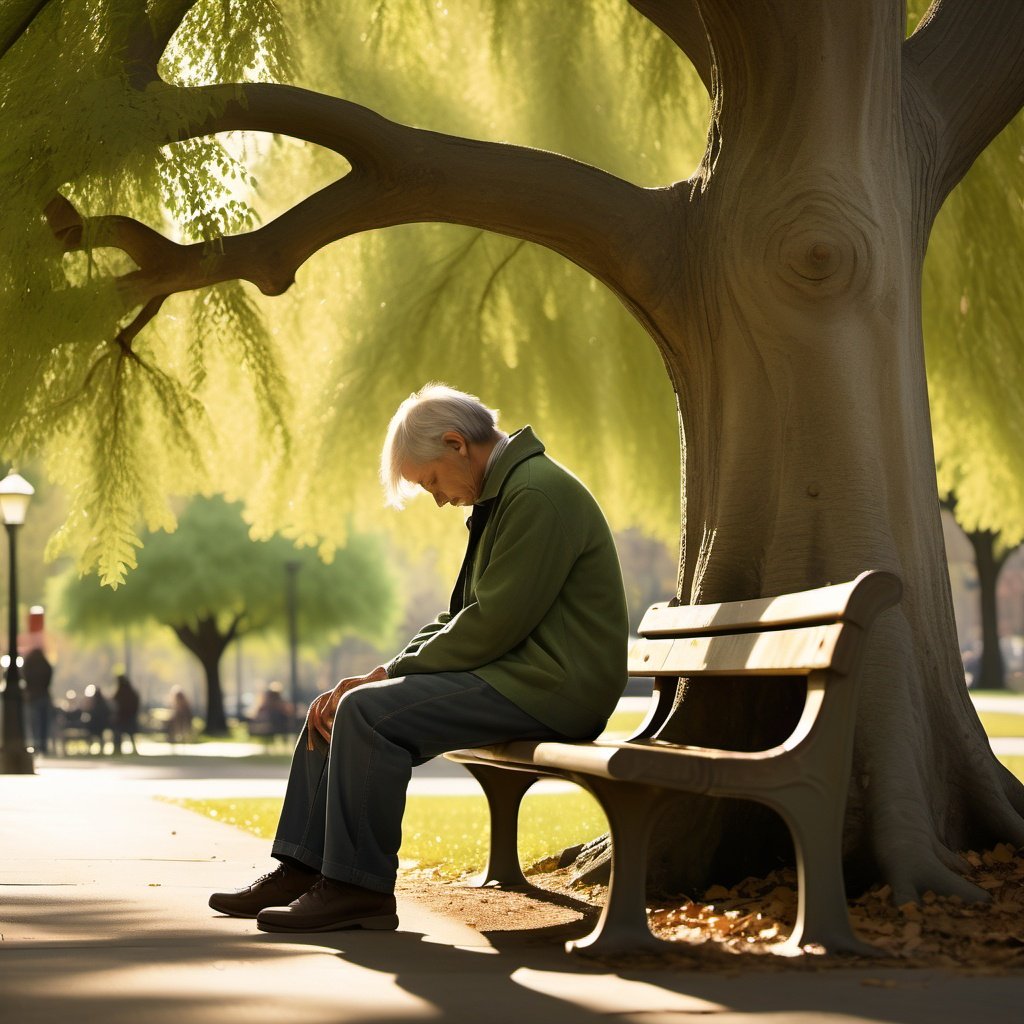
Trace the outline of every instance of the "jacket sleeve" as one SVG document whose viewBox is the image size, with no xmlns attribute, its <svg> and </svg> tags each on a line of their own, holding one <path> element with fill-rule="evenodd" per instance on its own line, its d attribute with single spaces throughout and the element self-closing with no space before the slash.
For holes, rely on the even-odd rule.
<svg viewBox="0 0 1024 1024">
<path fill-rule="evenodd" d="M 488 564 L 477 582 L 473 600 L 437 630 L 423 639 L 415 653 L 402 653 L 386 666 L 389 677 L 444 671 L 471 671 L 502 657 L 528 637 L 547 612 L 561 590 L 577 556 L 557 509 L 543 491 L 527 488 L 515 494 L 502 510 Z"/>
<path fill-rule="evenodd" d="M 416 653 L 424 641 L 443 628 L 451 618 L 449 611 L 441 611 L 435 620 L 422 626 L 418 632 L 412 637 L 403 649 L 392 661 Z"/>
</svg>

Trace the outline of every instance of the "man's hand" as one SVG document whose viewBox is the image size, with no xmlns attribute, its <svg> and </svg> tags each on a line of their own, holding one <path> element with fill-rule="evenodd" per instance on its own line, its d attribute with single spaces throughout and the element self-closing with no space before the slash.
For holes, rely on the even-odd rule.
<svg viewBox="0 0 1024 1024">
<path fill-rule="evenodd" d="M 309 750 L 314 749 L 313 740 L 314 730 L 329 742 L 337 708 L 342 696 L 351 689 L 367 683 L 384 680 L 389 677 L 383 666 L 379 666 L 364 676 L 351 677 L 341 680 L 332 690 L 319 694 L 310 705 L 307 720 L 308 733 L 307 744 Z"/>
</svg>

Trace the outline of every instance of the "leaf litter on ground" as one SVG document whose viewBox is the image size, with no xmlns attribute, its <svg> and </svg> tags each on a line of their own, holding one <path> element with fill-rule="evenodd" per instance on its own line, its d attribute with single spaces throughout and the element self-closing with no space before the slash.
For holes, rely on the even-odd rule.
<svg viewBox="0 0 1024 1024">
<path fill-rule="evenodd" d="M 1001 844 L 988 851 L 961 854 L 968 869 L 964 876 L 991 899 L 987 902 L 968 903 L 958 897 L 925 892 L 919 901 L 895 905 L 889 885 L 877 885 L 848 903 L 853 928 L 860 938 L 881 951 L 883 958 L 828 955 L 808 946 L 804 957 L 768 956 L 782 946 L 794 925 L 797 906 L 796 872 L 792 869 L 777 870 L 762 878 L 748 878 L 731 888 L 713 886 L 699 899 L 674 897 L 650 900 L 647 919 L 655 936 L 679 943 L 679 959 L 692 958 L 694 966 L 789 968 L 900 967 L 958 970 L 973 973 L 1008 973 L 1024 970 L 1024 850 Z M 576 909 L 546 905 L 544 899 L 525 893 L 466 888 L 456 882 L 443 888 L 460 892 L 448 901 L 448 911 L 464 917 L 482 931 L 526 931 L 570 924 L 604 904 L 606 887 L 598 885 L 582 887 L 572 884 L 571 868 L 553 869 L 553 860 L 527 871 L 532 883 L 554 894 L 570 898 Z M 637 954 L 628 958 L 630 962 L 657 959 L 658 954 Z M 425 880 L 422 874 L 413 887 L 421 894 Z M 513 902 L 516 917 L 511 922 L 506 911 Z"/>
</svg>

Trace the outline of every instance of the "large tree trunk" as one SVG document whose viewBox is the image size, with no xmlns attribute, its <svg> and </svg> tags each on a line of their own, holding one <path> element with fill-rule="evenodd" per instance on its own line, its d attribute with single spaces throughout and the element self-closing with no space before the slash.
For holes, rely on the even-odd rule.
<svg viewBox="0 0 1024 1024">
<path fill-rule="evenodd" d="M 930 888 L 980 896 L 956 875 L 958 849 L 1024 838 L 1022 789 L 995 760 L 966 691 L 956 637 L 936 489 L 922 339 L 920 294 L 923 258 L 933 211 L 908 154 L 907 133 L 919 129 L 901 117 L 901 6 L 876 3 L 887 15 L 868 17 L 863 4 L 702 4 L 721 98 L 705 180 L 688 199 L 673 269 L 654 319 L 667 367 L 678 390 L 686 495 L 678 597 L 687 602 L 734 600 L 841 582 L 868 568 L 893 570 L 905 583 L 903 602 L 880 619 L 873 632 L 857 729 L 846 843 L 847 876 L 855 884 L 884 877 L 904 900 Z M 664 887 L 690 890 L 768 867 L 786 847 L 756 809 L 684 797 L 661 828 L 651 862 L 653 880 Z M 793 712 L 791 698 L 707 690 L 688 687 L 677 727 L 663 737 L 687 742 L 755 744 L 779 729 Z"/>
</svg>

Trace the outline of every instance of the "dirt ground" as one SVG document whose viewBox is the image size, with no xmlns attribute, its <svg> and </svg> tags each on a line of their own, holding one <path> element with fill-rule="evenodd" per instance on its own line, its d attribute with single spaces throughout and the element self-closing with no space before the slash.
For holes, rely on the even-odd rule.
<svg viewBox="0 0 1024 1024">
<path fill-rule="evenodd" d="M 712 887 L 701 900 L 670 898 L 650 902 L 647 919 L 656 936 L 673 941 L 664 954 L 639 954 L 625 959 L 630 963 L 669 959 L 678 967 L 753 968 L 775 970 L 894 966 L 949 969 L 973 973 L 1024 973 L 1024 852 L 1004 845 L 983 853 L 965 852 L 971 881 L 990 897 L 989 902 L 970 903 L 926 893 L 920 902 L 894 906 L 888 887 L 877 887 L 849 903 L 851 919 L 858 936 L 879 949 L 885 959 L 824 955 L 814 949 L 797 958 L 770 955 L 788 936 L 796 911 L 796 882 L 794 872 L 775 872 L 763 879 L 748 879 L 732 889 Z M 573 887 L 568 868 L 530 875 L 531 889 L 522 891 L 474 887 L 470 878 L 446 882 L 430 871 L 401 873 L 398 891 L 499 941 L 504 937 L 539 944 L 558 944 L 585 935 L 593 928 L 605 899 L 604 886 Z"/>
</svg>

